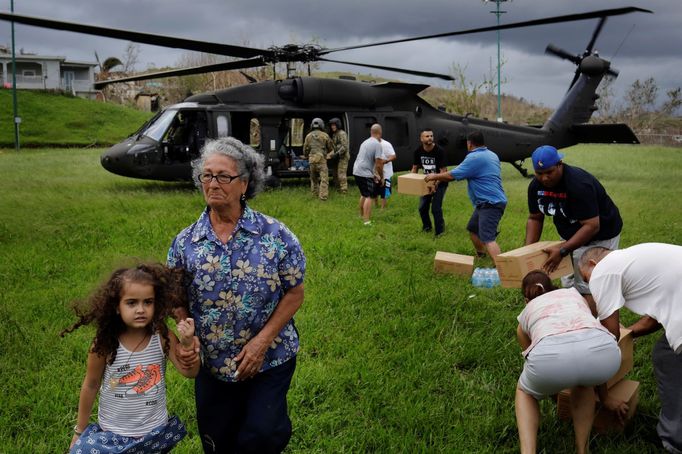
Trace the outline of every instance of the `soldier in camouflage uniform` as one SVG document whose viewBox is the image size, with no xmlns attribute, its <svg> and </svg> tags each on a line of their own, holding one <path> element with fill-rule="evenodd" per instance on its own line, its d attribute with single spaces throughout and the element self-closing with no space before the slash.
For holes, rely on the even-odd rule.
<svg viewBox="0 0 682 454">
<path fill-rule="evenodd" d="M 342 124 L 340 118 L 334 118 L 330 120 L 330 128 L 332 135 L 332 141 L 334 145 L 334 152 L 326 157 L 332 162 L 332 175 L 337 186 L 341 193 L 346 194 L 348 189 L 347 178 L 347 172 L 350 156 L 348 144 L 348 138 L 346 133 L 342 128 Z"/>
<path fill-rule="evenodd" d="M 311 190 L 314 196 L 320 198 L 320 200 L 327 200 L 328 196 L 328 176 L 327 156 L 334 151 L 334 146 L 331 139 L 327 133 L 323 131 L 324 123 L 320 118 L 314 118 L 311 124 L 311 130 L 305 138 L 303 149 L 305 157 L 309 159 L 310 168 Z"/>
</svg>

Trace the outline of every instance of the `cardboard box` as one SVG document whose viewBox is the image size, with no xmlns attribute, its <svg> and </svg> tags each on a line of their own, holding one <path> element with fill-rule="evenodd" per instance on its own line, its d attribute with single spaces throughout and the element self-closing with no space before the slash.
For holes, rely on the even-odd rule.
<svg viewBox="0 0 682 454">
<path fill-rule="evenodd" d="M 620 337 L 618 343 L 621 353 L 621 364 L 619 369 L 612 378 L 607 381 L 607 386 L 609 390 L 620 383 L 627 373 L 631 371 L 633 367 L 633 338 L 631 330 L 621 327 L 620 330 Z M 560 392 L 557 401 L 557 412 L 560 419 L 571 420 L 570 409 L 570 390 L 567 389 Z"/>
<path fill-rule="evenodd" d="M 438 251 L 435 256 L 434 263 L 434 271 L 438 272 L 464 276 L 469 277 L 472 275 L 474 266 L 474 257 L 470 256 Z"/>
<path fill-rule="evenodd" d="M 496 261 L 496 265 L 500 278 L 502 287 L 509 288 L 521 288 L 521 283 L 523 279 L 528 272 L 541 269 L 548 256 L 542 249 L 561 243 L 560 241 L 542 241 L 503 253 L 497 256 Z M 573 273 L 573 266 L 570 254 L 569 256 L 563 258 L 556 270 L 549 275 L 553 280 Z"/>
<path fill-rule="evenodd" d="M 435 184 L 434 182 L 427 183 L 424 181 L 425 175 L 413 173 L 407 173 L 402 175 L 398 176 L 398 193 L 404 194 L 421 196 L 429 194 L 431 189 Z"/>
<path fill-rule="evenodd" d="M 570 397 L 571 393 L 569 389 L 565 389 L 560 392 L 557 397 L 557 415 L 559 419 L 567 421 L 571 420 L 570 401 Z"/>
<path fill-rule="evenodd" d="M 598 433 L 606 433 L 612 431 L 622 431 L 627 423 L 631 420 L 635 413 L 639 399 L 639 382 L 630 380 L 622 380 L 609 389 L 610 394 L 622 400 L 627 402 L 629 408 L 623 424 L 620 422 L 616 414 L 604 408 L 600 409 L 595 418 L 593 425 L 593 430 Z"/>
<path fill-rule="evenodd" d="M 626 424 L 634 415 L 639 399 L 639 382 L 630 380 L 621 380 L 609 389 L 609 393 L 622 400 L 627 402 L 629 407 L 625 420 Z M 624 424 L 621 424 L 615 414 L 605 408 L 600 408 L 597 413 L 593 425 L 593 431 L 600 433 L 605 433 L 611 431 L 624 430 Z M 570 390 L 564 390 L 559 393 L 557 403 L 557 412 L 560 419 L 568 421 L 571 421 L 570 402 Z M 595 406 L 599 402 L 595 392 Z"/>
<path fill-rule="evenodd" d="M 620 330 L 620 337 L 618 343 L 621 353 L 621 364 L 619 369 L 616 373 L 607 383 L 607 387 L 611 388 L 625 377 L 625 375 L 631 371 L 633 367 L 633 340 L 632 331 L 621 327 Z"/>
</svg>

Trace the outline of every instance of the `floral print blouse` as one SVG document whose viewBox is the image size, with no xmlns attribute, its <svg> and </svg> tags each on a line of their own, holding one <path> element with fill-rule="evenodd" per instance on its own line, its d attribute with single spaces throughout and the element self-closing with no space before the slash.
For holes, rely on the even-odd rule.
<svg viewBox="0 0 682 454">
<path fill-rule="evenodd" d="M 208 207 L 201 215 L 198 220 L 177 235 L 170 248 L 167 260 L 168 266 L 184 268 L 193 279 L 188 287 L 190 309 L 201 344 L 202 364 L 218 379 L 234 383 L 238 364 L 234 360 L 245 344 L 261 330 L 285 293 L 290 289 L 304 283 L 306 260 L 298 239 L 286 226 L 274 219 L 253 210 L 246 206 L 230 239 L 224 245 L 217 237 L 210 223 Z M 295 356 L 299 348 L 298 334 L 292 319 L 285 325 L 266 353 L 261 372 L 284 363 Z"/>
<path fill-rule="evenodd" d="M 613 335 L 593 316 L 585 299 L 575 288 L 570 288 L 553 290 L 537 297 L 527 303 L 524 309 L 517 318 L 524 333 L 528 334 L 531 340 L 531 345 L 521 353 L 526 357 L 535 346 L 545 337 L 585 329 L 598 329 Z"/>
</svg>

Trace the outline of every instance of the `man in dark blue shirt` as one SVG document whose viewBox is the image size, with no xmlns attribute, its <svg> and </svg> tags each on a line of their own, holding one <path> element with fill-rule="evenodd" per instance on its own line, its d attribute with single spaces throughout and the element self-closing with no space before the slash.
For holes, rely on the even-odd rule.
<svg viewBox="0 0 682 454">
<path fill-rule="evenodd" d="M 526 228 L 526 244 L 534 243 L 540 240 L 545 216 L 551 216 L 559 234 L 564 241 L 558 245 L 544 250 L 550 255 L 543 267 L 548 272 L 554 271 L 563 257 L 571 254 L 574 264 L 574 269 L 578 271 L 578 262 L 583 253 L 588 247 L 599 246 L 613 250 L 618 248 L 623 223 L 618 209 L 601 184 L 594 176 L 582 169 L 564 164 L 562 160 L 563 156 L 553 146 L 546 145 L 536 148 L 532 155 L 535 177 L 528 187 L 528 199 L 529 215 Z M 575 288 L 585 297 L 594 309 L 594 303 L 587 284 L 583 280 L 580 273 L 576 271 L 573 276 Z"/>
<path fill-rule="evenodd" d="M 432 129 L 426 128 L 420 132 L 421 145 L 415 150 L 413 164 L 411 172 L 417 174 L 420 167 L 426 175 L 447 171 L 446 163 L 445 151 L 438 145 L 434 141 L 434 135 Z M 435 227 L 435 236 L 437 237 L 443 234 L 445 227 L 442 208 L 442 203 L 448 186 L 446 181 L 436 185 L 435 190 L 431 193 L 421 197 L 419 204 L 419 211 L 422 222 L 422 231 L 429 232 L 433 229 L 429 213 L 430 208 L 433 215 Z"/>
<path fill-rule="evenodd" d="M 427 175 L 424 180 L 444 182 L 455 180 L 460 181 L 466 179 L 468 183 L 468 195 L 474 207 L 474 211 L 467 226 L 473 244 L 479 256 L 485 256 L 486 250 L 494 260 L 501 252 L 496 240 L 498 233 L 498 227 L 507 203 L 507 199 L 501 183 L 501 165 L 498 156 L 486 147 L 483 135 L 480 131 L 474 131 L 467 136 L 467 147 L 469 152 L 461 164 L 451 171 Z"/>
</svg>

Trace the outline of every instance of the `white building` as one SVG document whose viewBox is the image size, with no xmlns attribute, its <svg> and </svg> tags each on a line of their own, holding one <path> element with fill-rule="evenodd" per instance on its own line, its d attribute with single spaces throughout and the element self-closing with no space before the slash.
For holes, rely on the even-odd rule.
<svg viewBox="0 0 682 454">
<path fill-rule="evenodd" d="M 21 53 L 16 55 L 16 85 L 18 89 L 53 90 L 61 90 L 79 96 L 89 98 L 95 98 L 96 92 L 93 85 L 95 79 L 94 74 L 97 64 L 92 62 L 67 61 L 66 57 L 58 56 L 45 56 Z M 0 82 L 4 88 L 12 88 L 12 55 L 6 48 L 0 47 Z"/>
</svg>

